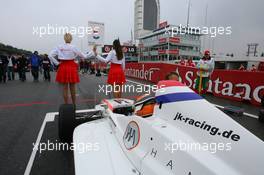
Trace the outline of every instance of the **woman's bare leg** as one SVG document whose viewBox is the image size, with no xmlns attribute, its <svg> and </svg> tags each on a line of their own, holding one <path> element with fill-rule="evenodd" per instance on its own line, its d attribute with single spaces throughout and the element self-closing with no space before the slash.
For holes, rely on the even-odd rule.
<svg viewBox="0 0 264 175">
<path fill-rule="evenodd" d="M 114 98 L 118 98 L 118 93 L 116 92 L 113 93 L 114 97 Z"/>
<path fill-rule="evenodd" d="M 112 88 L 114 88 L 114 98 L 121 98 L 122 94 L 122 85 L 116 85 Z M 115 88 L 115 86 L 116 86 L 116 87 Z"/>
<path fill-rule="evenodd" d="M 73 104 L 76 105 L 76 92 L 75 83 L 71 83 L 70 85 L 70 89 L 72 101 Z"/>
<path fill-rule="evenodd" d="M 68 104 L 68 85 L 69 84 L 65 83 L 63 85 L 63 91 L 64 103 L 67 104 Z"/>
<path fill-rule="evenodd" d="M 121 98 L 122 96 L 122 85 L 120 85 L 120 89 L 118 93 L 118 98 Z"/>
<path fill-rule="evenodd" d="M 114 91 L 113 92 L 114 98 L 118 98 L 118 94 L 117 87 L 115 86 L 118 86 L 114 84 L 113 86 L 112 86 Z"/>
<path fill-rule="evenodd" d="M 119 91 L 118 96 L 118 98 L 121 98 L 122 96 L 122 91 Z"/>
</svg>

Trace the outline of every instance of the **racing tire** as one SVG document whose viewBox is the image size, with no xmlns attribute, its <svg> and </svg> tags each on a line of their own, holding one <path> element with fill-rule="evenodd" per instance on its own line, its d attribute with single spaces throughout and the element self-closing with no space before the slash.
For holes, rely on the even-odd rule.
<svg viewBox="0 0 264 175">
<path fill-rule="evenodd" d="M 59 133 L 59 138 L 61 142 L 68 143 L 72 143 L 73 132 L 76 125 L 75 114 L 75 106 L 70 104 L 64 104 L 60 106 L 59 111 L 58 125 Z"/>
</svg>

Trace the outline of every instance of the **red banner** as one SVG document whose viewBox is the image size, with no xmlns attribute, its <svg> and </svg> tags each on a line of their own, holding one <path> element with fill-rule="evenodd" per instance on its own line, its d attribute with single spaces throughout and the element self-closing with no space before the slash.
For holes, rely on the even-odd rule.
<svg viewBox="0 0 264 175">
<path fill-rule="evenodd" d="M 176 37 L 170 37 L 169 40 L 170 43 L 180 43 L 180 38 Z"/>
<path fill-rule="evenodd" d="M 159 44 L 166 43 L 167 41 L 167 39 L 165 38 L 160 38 L 159 40 Z"/>
<path fill-rule="evenodd" d="M 158 52 L 158 54 L 166 54 L 166 50 L 163 50 L 159 49 Z"/>
<path fill-rule="evenodd" d="M 213 73 L 209 82 L 209 86 L 207 92 L 213 94 L 214 96 L 221 97 L 237 101 L 248 101 L 253 104 L 259 105 L 261 101 L 260 97 L 264 94 L 264 72 L 251 72 L 245 71 L 223 70 L 215 70 Z M 180 76 L 180 80 L 188 86 L 194 90 L 197 74 L 196 76 L 197 68 L 188 67 L 177 65 L 161 63 L 127 63 L 126 66 L 126 76 L 148 81 L 154 83 L 164 79 L 167 74 L 171 72 L 177 72 Z"/>
<path fill-rule="evenodd" d="M 168 50 L 168 53 L 174 55 L 178 55 L 179 54 L 179 50 L 178 49 L 174 49 L 172 50 Z"/>
</svg>

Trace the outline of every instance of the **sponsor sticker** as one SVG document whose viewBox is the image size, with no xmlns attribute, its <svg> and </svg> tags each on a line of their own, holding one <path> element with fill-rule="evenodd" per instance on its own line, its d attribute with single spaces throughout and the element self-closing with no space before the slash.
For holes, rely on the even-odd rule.
<svg viewBox="0 0 264 175">
<path fill-rule="evenodd" d="M 140 140 L 140 129 L 138 125 L 135 121 L 131 121 L 127 126 L 126 130 L 123 137 L 123 141 L 125 146 L 127 150 L 131 150 L 135 148 L 139 144 Z"/>
</svg>

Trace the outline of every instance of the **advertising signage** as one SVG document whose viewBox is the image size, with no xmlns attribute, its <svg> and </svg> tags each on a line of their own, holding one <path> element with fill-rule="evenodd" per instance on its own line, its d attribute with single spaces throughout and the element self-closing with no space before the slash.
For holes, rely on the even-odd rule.
<svg viewBox="0 0 264 175">
<path fill-rule="evenodd" d="M 122 49 L 124 53 L 132 54 L 136 54 L 136 50 L 137 52 L 136 47 L 137 46 L 122 46 Z M 109 53 L 113 48 L 113 46 L 111 45 L 104 45 L 102 49 L 102 52 L 105 53 Z"/>
</svg>

